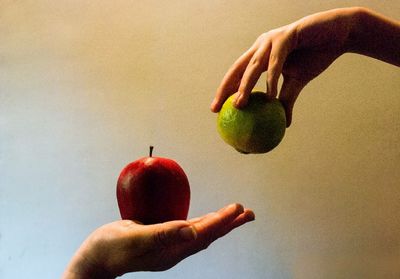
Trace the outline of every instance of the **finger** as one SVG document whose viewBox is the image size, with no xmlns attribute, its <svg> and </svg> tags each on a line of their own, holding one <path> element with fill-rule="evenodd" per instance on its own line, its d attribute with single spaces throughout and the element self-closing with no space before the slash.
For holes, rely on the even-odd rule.
<svg viewBox="0 0 400 279">
<path fill-rule="evenodd" d="M 207 218 L 211 218 L 210 217 L 216 214 L 216 212 L 212 212 L 210 213 L 209 213 L 200 217 L 192 218 L 188 220 L 191 224 L 193 224 L 198 223 Z"/>
<path fill-rule="evenodd" d="M 206 220 L 213 220 L 213 219 L 221 217 L 221 214 L 226 214 L 226 211 L 236 207 L 237 210 L 241 211 L 243 206 L 239 204 L 235 203 L 236 204 L 231 204 L 226 206 L 222 208 L 216 212 L 211 212 L 203 216 L 194 218 L 188 220 L 192 225 L 203 222 L 204 223 L 208 221 Z M 248 209 L 247 208 L 244 212 L 248 213 Z M 253 215 L 255 214 L 253 213 L 252 213 Z"/>
<path fill-rule="evenodd" d="M 254 45 L 249 49 L 236 60 L 225 75 L 220 85 L 217 90 L 216 95 L 214 99 L 211 104 L 211 112 L 218 112 L 227 98 L 238 90 L 242 76 L 249 62 L 255 51 L 255 45 Z"/>
<path fill-rule="evenodd" d="M 233 204 L 231 204 L 224 207 L 215 212 L 211 212 L 207 214 L 200 217 L 193 218 L 188 220 L 192 225 L 194 225 L 200 223 L 199 227 L 200 226 L 204 225 L 205 222 L 209 222 L 211 220 L 222 217 L 220 216 L 227 213 L 225 212 L 235 208 L 240 211 L 241 211 L 240 207 L 243 207 L 239 204 L 235 203 Z"/>
<path fill-rule="evenodd" d="M 198 237 L 192 244 L 192 248 L 195 251 L 199 251 L 205 249 L 212 243 L 219 238 L 224 236 L 235 228 L 241 225 L 254 219 L 254 213 L 250 210 L 246 209 L 245 211 L 242 205 L 235 203 L 237 204 L 232 204 L 214 213 L 209 215 L 200 222 L 194 225 L 198 233 Z"/>
<path fill-rule="evenodd" d="M 197 217 L 189 219 L 188 221 L 193 224 L 194 223 L 201 221 L 204 217 L 204 216 L 200 217 Z"/>
<path fill-rule="evenodd" d="M 263 71 L 267 68 L 269 61 L 269 54 L 271 47 L 271 43 L 266 43 L 256 51 L 250 61 L 243 75 L 239 88 L 238 92 L 238 96 L 236 99 L 235 104 L 237 108 L 242 108 L 247 104 L 251 91 L 254 87 L 261 75 Z"/>
<path fill-rule="evenodd" d="M 293 78 L 286 76 L 284 79 L 279 96 L 279 100 L 280 100 L 285 109 L 286 119 L 286 126 L 288 127 L 291 125 L 292 121 L 292 117 L 294 104 L 297 99 L 298 96 L 306 84 L 305 82 L 301 82 Z"/>
<path fill-rule="evenodd" d="M 171 246 L 179 244 L 184 242 L 193 240 L 197 238 L 197 233 L 194 227 L 190 222 L 186 221 L 171 221 L 166 223 L 145 226 L 145 230 L 143 232 L 144 240 L 148 246 L 147 247 L 167 248 Z"/>
<path fill-rule="evenodd" d="M 278 41 L 272 45 L 272 48 L 270 54 L 267 72 L 267 94 L 274 99 L 277 95 L 277 90 L 279 78 L 282 72 L 282 69 L 288 53 L 286 48 L 284 42 Z"/>
<path fill-rule="evenodd" d="M 201 238 L 205 241 L 210 242 L 210 243 L 219 237 L 221 232 L 241 214 L 245 211 L 241 204 L 236 203 L 227 206 L 214 213 L 206 215 L 206 218 L 203 218 L 200 222 L 193 224 L 198 234 L 199 238 Z"/>
<path fill-rule="evenodd" d="M 232 204 L 230 205 L 219 210 L 219 211 L 208 214 L 200 218 L 191 219 L 195 222 L 193 225 L 196 229 L 198 236 L 194 241 L 182 243 L 181 245 L 175 247 L 175 249 L 171 252 L 174 258 L 181 260 L 187 257 L 207 248 L 212 242 L 228 233 L 235 228 L 254 219 L 254 213 L 248 209 L 244 210 L 242 205 L 238 204 Z"/>
<path fill-rule="evenodd" d="M 255 220 L 255 215 L 253 211 L 249 209 L 245 209 L 243 213 L 236 217 L 229 225 L 223 235 L 227 234 L 228 233 L 234 229 L 247 223 Z"/>
<path fill-rule="evenodd" d="M 253 211 L 249 209 L 245 209 L 244 212 L 237 216 L 232 222 L 227 225 L 222 229 L 218 232 L 217 237 L 218 238 L 222 237 L 229 233 L 233 230 L 245 224 L 254 220 L 255 220 L 255 215 Z"/>
</svg>

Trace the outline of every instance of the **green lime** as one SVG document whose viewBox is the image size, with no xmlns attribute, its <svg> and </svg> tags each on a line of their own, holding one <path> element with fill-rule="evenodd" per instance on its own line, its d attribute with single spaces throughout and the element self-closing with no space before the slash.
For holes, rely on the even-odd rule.
<svg viewBox="0 0 400 279">
<path fill-rule="evenodd" d="M 284 107 L 278 99 L 268 99 L 266 94 L 262 92 L 251 92 L 248 103 L 244 108 L 240 109 L 235 108 L 233 104 L 235 95 L 230 96 L 223 105 L 218 115 L 217 124 L 218 131 L 223 140 L 241 153 L 265 153 L 270 151 L 278 145 L 284 137 L 286 126 L 286 120 Z"/>
</svg>

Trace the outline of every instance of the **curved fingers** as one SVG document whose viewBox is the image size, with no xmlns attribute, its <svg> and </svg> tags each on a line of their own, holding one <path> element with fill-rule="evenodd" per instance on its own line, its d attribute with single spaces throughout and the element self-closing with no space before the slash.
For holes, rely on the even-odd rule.
<svg viewBox="0 0 400 279">
<path fill-rule="evenodd" d="M 225 75 L 220 84 L 217 90 L 216 95 L 214 99 L 211 104 L 211 112 L 218 112 L 227 98 L 238 90 L 243 75 L 249 62 L 253 55 L 256 50 L 257 44 L 257 40 L 256 43 L 236 60 Z"/>
<path fill-rule="evenodd" d="M 261 75 L 266 69 L 268 67 L 269 59 L 271 48 L 271 43 L 267 37 L 260 45 L 256 52 L 255 52 L 247 66 L 242 78 L 241 81 L 238 92 L 238 96 L 235 102 L 235 104 L 238 108 L 242 108 L 246 105 L 251 92 Z"/>
</svg>

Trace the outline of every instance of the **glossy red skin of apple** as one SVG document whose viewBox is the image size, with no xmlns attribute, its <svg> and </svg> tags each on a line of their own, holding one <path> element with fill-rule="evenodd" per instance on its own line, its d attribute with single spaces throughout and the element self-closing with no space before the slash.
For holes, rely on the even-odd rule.
<svg viewBox="0 0 400 279">
<path fill-rule="evenodd" d="M 153 224 L 176 220 L 186 220 L 188 214 L 190 199 L 190 188 L 188 179 L 182 168 L 173 160 L 167 158 L 157 157 L 144 157 L 127 165 L 121 172 L 117 184 L 117 199 L 120 212 L 122 219 L 128 219 L 138 221 L 144 224 Z"/>
</svg>

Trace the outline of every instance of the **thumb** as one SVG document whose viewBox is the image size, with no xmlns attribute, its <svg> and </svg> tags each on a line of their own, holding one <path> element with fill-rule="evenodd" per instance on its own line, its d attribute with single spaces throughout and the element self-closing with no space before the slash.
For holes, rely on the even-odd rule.
<svg viewBox="0 0 400 279">
<path fill-rule="evenodd" d="M 286 125 L 288 128 L 291 124 L 292 120 L 292 115 L 294 104 L 299 94 L 306 84 L 306 83 L 297 80 L 297 79 L 286 76 L 283 81 L 283 82 L 279 96 L 279 100 L 280 100 L 285 109 L 286 119 Z"/>
<path fill-rule="evenodd" d="M 197 238 L 197 233 L 195 229 L 189 222 L 185 221 L 172 221 L 148 226 L 146 227 L 149 231 L 149 245 L 155 247 L 167 247 L 180 244 L 180 243 L 189 241 L 193 240 Z"/>
</svg>

